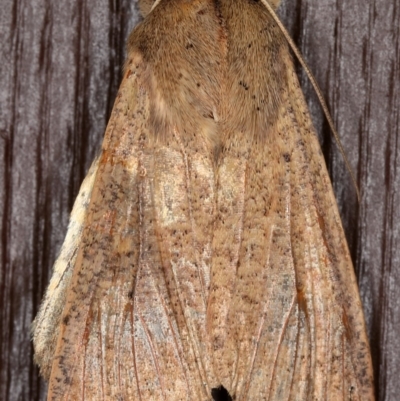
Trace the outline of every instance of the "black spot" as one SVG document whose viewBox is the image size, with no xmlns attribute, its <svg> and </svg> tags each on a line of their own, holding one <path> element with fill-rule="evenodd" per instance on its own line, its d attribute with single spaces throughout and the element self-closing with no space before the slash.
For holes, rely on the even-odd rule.
<svg viewBox="0 0 400 401">
<path fill-rule="evenodd" d="M 189 49 L 194 47 L 195 46 L 191 43 L 189 43 L 186 45 L 186 49 Z"/>
<path fill-rule="evenodd" d="M 289 154 L 288 153 L 284 153 L 286 154 L 283 154 L 284 159 L 286 162 L 290 162 L 291 158 Z"/>
<path fill-rule="evenodd" d="M 68 316 L 67 314 L 63 319 L 63 323 L 64 325 L 68 325 L 70 318 L 69 314 Z"/>
<path fill-rule="evenodd" d="M 227 390 L 222 386 L 220 386 L 220 387 L 212 389 L 211 394 L 213 398 L 214 401 L 233 401 Z"/>
<path fill-rule="evenodd" d="M 246 90 L 250 89 L 249 88 L 248 84 L 243 81 L 240 81 L 239 84 L 241 86 Z"/>
</svg>

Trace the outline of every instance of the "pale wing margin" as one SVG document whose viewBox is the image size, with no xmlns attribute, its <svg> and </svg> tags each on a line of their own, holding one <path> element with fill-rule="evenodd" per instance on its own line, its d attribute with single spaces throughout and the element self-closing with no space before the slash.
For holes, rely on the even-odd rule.
<svg viewBox="0 0 400 401">
<path fill-rule="evenodd" d="M 121 319 L 114 320 L 121 313 L 125 316 L 130 315 L 127 286 L 132 286 L 136 273 L 132 271 L 126 257 L 130 255 L 133 262 L 137 259 L 138 247 L 128 242 L 137 242 L 137 201 L 133 200 L 138 197 L 137 175 L 138 165 L 138 137 L 142 131 L 138 126 L 130 123 L 130 114 L 141 113 L 148 94 L 137 84 L 143 71 L 141 60 L 131 60 L 127 64 L 127 71 L 121 85 L 107 128 L 102 147 L 102 153 L 97 162 L 97 171 L 92 178 L 91 187 L 91 195 L 87 205 L 86 216 L 81 221 L 79 238 L 75 241 L 74 256 L 69 265 L 68 278 L 63 286 L 64 290 L 61 305 L 57 306 L 50 293 L 48 303 L 62 315 L 55 322 L 57 329 L 55 335 L 55 349 L 51 356 L 49 366 L 50 373 L 48 400 L 95 400 L 117 394 L 110 394 L 109 387 L 115 385 L 119 387 L 125 376 L 122 372 L 117 372 L 118 377 L 108 378 L 109 372 L 114 373 L 115 360 L 119 355 L 114 350 L 119 347 L 122 331 L 129 337 L 125 344 L 129 348 L 132 327 L 126 327 Z M 142 116 L 134 120 L 139 126 L 143 120 Z M 131 358 L 131 352 L 126 358 Z M 109 358 L 113 354 L 115 358 Z"/>
<path fill-rule="evenodd" d="M 40 367 L 42 375 L 46 378 L 50 377 L 51 366 L 57 340 L 63 310 L 66 298 L 66 294 L 71 278 L 81 240 L 88 207 L 99 164 L 99 160 L 97 157 L 93 162 L 81 186 L 70 216 L 70 220 L 67 233 L 59 255 L 54 265 L 52 277 L 39 311 L 33 323 L 32 329 L 35 352 L 35 361 Z"/>
</svg>

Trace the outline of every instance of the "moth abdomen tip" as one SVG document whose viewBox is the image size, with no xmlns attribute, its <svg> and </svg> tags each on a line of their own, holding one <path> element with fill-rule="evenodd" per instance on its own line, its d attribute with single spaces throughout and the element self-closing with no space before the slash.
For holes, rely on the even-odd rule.
<svg viewBox="0 0 400 401">
<path fill-rule="evenodd" d="M 211 392 L 212 397 L 214 401 L 233 401 L 233 399 L 232 397 L 226 389 L 221 385 L 221 386 L 212 389 Z"/>
</svg>

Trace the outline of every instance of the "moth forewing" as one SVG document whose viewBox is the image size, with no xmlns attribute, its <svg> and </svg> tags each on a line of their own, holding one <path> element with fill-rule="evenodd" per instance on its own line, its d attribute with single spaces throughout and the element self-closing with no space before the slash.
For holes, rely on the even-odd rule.
<svg viewBox="0 0 400 401">
<path fill-rule="evenodd" d="M 131 35 L 123 81 L 110 120 L 96 170 L 82 189 L 88 206 L 76 206 L 84 218 L 77 231 L 71 224 L 61 259 L 71 273 L 58 295 L 50 287 L 35 326 L 35 347 L 44 372 L 51 371 L 48 400 L 208 400 L 227 391 L 233 400 L 373 400 L 371 362 L 355 277 L 329 178 L 283 35 L 261 3 L 244 0 L 160 0 Z M 56 349 L 43 354 L 44 344 L 53 344 L 57 335 Z"/>
</svg>

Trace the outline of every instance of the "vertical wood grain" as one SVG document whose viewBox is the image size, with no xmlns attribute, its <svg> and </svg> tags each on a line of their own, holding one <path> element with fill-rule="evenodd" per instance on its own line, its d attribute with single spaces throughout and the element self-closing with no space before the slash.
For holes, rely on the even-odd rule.
<svg viewBox="0 0 400 401">
<path fill-rule="evenodd" d="M 0 22 L 1 35 L 0 110 L 0 191 L 1 213 L 0 334 L 0 400 L 44 400 L 44 386 L 32 361 L 32 348 L 30 340 L 30 326 L 49 278 L 51 268 L 65 234 L 70 209 L 85 172 L 99 147 L 120 79 L 120 73 L 123 62 L 126 36 L 138 20 L 134 2 L 114 0 L 76 0 L 57 2 L 46 0 L 2 0 Z"/>
<path fill-rule="evenodd" d="M 126 37 L 138 20 L 135 1 L 129 0 L 71 0 L 63 3 L 46 0 L 1 0 L 0 31 L 0 176 L 0 401 L 45 400 L 45 386 L 33 364 L 29 331 L 66 230 L 69 212 L 84 174 L 99 147 L 121 75 Z M 315 75 L 325 95 L 362 192 L 362 202 L 358 206 L 349 175 L 332 139 L 315 96 L 303 72 L 299 72 L 330 171 L 359 281 L 373 353 L 378 400 L 399 400 L 400 341 L 400 235 L 400 162 L 399 158 L 400 86 L 400 11 L 396 0 L 283 0 L 280 14 Z"/>
</svg>

